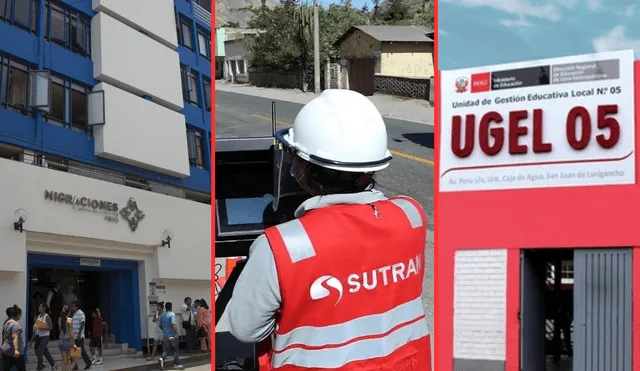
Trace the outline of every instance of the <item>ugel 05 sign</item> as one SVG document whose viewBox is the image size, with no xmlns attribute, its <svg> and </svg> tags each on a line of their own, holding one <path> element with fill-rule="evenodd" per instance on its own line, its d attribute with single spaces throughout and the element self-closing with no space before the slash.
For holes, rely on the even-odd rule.
<svg viewBox="0 0 640 371">
<path fill-rule="evenodd" d="M 634 137 L 635 133 L 634 116 L 633 51 L 620 51 L 542 60 L 441 72 L 440 191 L 460 191 L 624 184 L 635 183 Z"/>
</svg>

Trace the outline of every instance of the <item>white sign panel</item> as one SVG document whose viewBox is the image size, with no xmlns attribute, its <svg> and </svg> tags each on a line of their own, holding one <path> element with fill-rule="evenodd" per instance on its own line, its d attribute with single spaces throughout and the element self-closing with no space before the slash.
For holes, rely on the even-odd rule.
<svg viewBox="0 0 640 371">
<path fill-rule="evenodd" d="M 100 259 L 85 258 L 81 258 L 80 261 L 80 265 L 82 266 L 99 267 L 101 266 L 101 262 Z"/>
<path fill-rule="evenodd" d="M 622 184 L 635 184 L 635 151 L 633 51 L 620 51 L 441 72 L 440 190 L 444 192 Z"/>
</svg>

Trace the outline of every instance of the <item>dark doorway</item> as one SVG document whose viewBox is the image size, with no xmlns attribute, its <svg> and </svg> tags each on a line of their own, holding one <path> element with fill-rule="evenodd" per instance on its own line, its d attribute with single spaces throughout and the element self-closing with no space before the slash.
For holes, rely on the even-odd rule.
<svg viewBox="0 0 640 371">
<path fill-rule="evenodd" d="M 374 95 L 375 89 L 374 79 L 376 59 L 350 59 L 348 65 L 349 89 L 356 91 L 366 96 Z"/>
<path fill-rule="evenodd" d="M 521 371 L 573 371 L 573 346 L 572 342 L 573 324 L 573 249 L 530 249 L 521 251 Z"/>
<path fill-rule="evenodd" d="M 32 331 L 32 327 L 37 317 L 37 309 L 40 303 L 46 303 L 46 299 L 49 291 L 56 283 L 60 284 L 60 290 L 66 299 L 75 298 L 80 301 L 81 307 L 89 322 L 92 312 L 97 308 L 101 308 L 107 304 L 102 302 L 103 291 L 105 272 L 77 270 L 54 269 L 40 268 L 31 268 L 29 272 L 30 281 L 29 284 L 30 302 L 29 309 L 29 324 L 28 328 Z M 60 307 L 57 311 L 51 308 L 51 313 L 60 313 Z M 57 317 L 52 319 L 57 322 Z"/>
</svg>

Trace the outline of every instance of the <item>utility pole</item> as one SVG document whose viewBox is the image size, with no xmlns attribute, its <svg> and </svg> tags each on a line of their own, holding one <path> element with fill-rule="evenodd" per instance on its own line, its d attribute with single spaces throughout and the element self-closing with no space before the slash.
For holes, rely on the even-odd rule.
<svg viewBox="0 0 640 371">
<path fill-rule="evenodd" d="M 320 63 L 320 44 L 319 21 L 319 0 L 314 0 L 313 18 L 314 28 L 313 26 L 314 38 L 314 90 L 316 94 L 320 94 L 321 92 L 320 74 L 321 70 Z"/>
</svg>

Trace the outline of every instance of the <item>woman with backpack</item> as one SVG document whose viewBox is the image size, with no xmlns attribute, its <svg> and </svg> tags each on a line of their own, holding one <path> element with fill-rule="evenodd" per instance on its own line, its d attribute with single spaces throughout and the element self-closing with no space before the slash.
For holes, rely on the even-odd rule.
<svg viewBox="0 0 640 371">
<path fill-rule="evenodd" d="M 23 351 L 24 347 L 23 332 L 18 321 L 21 319 L 22 311 L 16 304 L 11 307 L 7 308 L 6 313 L 8 317 L 3 326 L 2 337 L 2 343 L 1 347 L 3 371 L 11 371 L 14 366 L 19 371 L 26 371 L 26 366 Z"/>
</svg>

